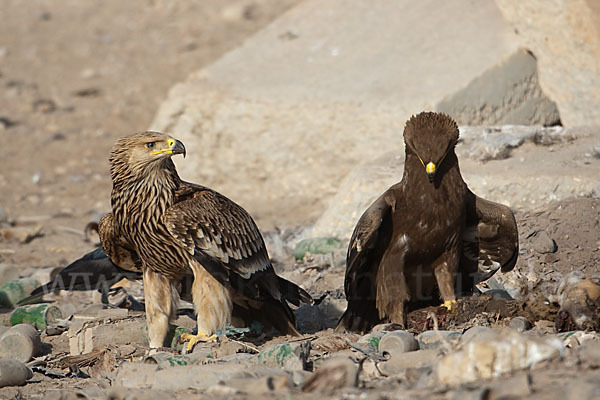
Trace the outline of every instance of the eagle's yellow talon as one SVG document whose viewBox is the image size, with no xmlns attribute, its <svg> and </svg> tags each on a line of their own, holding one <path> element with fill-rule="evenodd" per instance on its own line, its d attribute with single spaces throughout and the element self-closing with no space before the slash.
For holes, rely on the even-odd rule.
<svg viewBox="0 0 600 400">
<path fill-rule="evenodd" d="M 453 307 L 457 304 L 457 301 L 455 300 L 446 300 L 442 305 L 442 307 L 444 307 L 450 311 L 451 311 Z"/>
<path fill-rule="evenodd" d="M 209 335 L 203 332 L 198 332 L 198 334 L 196 335 L 184 333 L 180 335 L 179 340 L 182 342 L 187 342 L 186 347 L 186 352 L 191 352 L 194 346 L 199 342 L 209 342 L 217 340 L 217 334 Z"/>
</svg>

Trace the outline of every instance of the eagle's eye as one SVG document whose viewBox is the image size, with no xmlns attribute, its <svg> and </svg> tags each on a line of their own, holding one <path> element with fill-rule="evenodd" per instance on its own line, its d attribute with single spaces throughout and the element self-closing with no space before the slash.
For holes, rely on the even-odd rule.
<svg viewBox="0 0 600 400">
<path fill-rule="evenodd" d="M 146 145 L 146 147 L 150 149 L 154 147 L 155 146 L 155 142 L 148 142 Z"/>
</svg>

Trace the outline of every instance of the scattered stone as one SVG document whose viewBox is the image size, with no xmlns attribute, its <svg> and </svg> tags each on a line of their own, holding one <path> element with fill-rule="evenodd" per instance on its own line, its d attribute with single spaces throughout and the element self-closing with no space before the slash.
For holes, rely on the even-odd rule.
<svg viewBox="0 0 600 400">
<path fill-rule="evenodd" d="M 99 88 L 91 87 L 90 88 L 86 88 L 78 90 L 73 93 L 75 96 L 82 97 L 96 97 L 100 95 L 101 94 L 101 90 Z"/>
<path fill-rule="evenodd" d="M 294 256 L 297 260 L 301 260 L 308 254 L 328 254 L 338 249 L 341 249 L 345 247 L 342 241 L 333 237 L 323 237 L 321 238 L 314 238 L 302 240 L 296 244 L 294 251 Z"/>
<path fill-rule="evenodd" d="M 403 372 L 408 369 L 430 368 L 438 362 L 440 353 L 436 350 L 432 349 L 420 350 L 404 353 L 396 353 L 395 355 L 391 355 L 390 359 L 386 361 L 377 363 L 378 370 L 385 376 L 392 376 Z"/>
<path fill-rule="evenodd" d="M 544 231 L 539 231 L 534 237 L 531 244 L 533 248 L 536 252 L 544 254 L 549 253 L 553 253 L 557 251 L 557 247 L 555 241 Z"/>
<path fill-rule="evenodd" d="M 325 329 L 325 316 L 321 309 L 318 305 L 304 305 L 299 308 L 295 310 L 296 320 L 299 331 L 305 333 L 314 333 L 321 330 Z"/>
<path fill-rule="evenodd" d="M 439 380 L 443 383 L 449 385 L 458 385 L 484 379 L 496 378 L 504 374 L 531 367 L 542 361 L 554 359 L 560 357 L 564 350 L 562 342 L 557 338 L 531 338 L 513 331 L 505 331 L 500 338 L 487 342 L 469 342 L 459 351 L 443 357 L 438 363 L 437 374 Z"/>
<path fill-rule="evenodd" d="M 419 343 L 410 332 L 398 330 L 386 333 L 380 340 L 378 348 L 379 352 L 392 355 L 419 350 Z"/>
<path fill-rule="evenodd" d="M 9 223 L 9 218 L 8 214 L 4 208 L 0 206 L 0 227 L 3 226 L 8 225 Z"/>
<path fill-rule="evenodd" d="M 10 281 L 5 283 L 0 286 L 0 308 L 11 308 L 21 300 L 25 298 L 36 288 L 40 286 L 39 281 L 30 277 Z"/>
<path fill-rule="evenodd" d="M 18 360 L 11 358 L 0 358 L 0 387 L 13 386 L 19 386 L 24 384 L 29 379 L 33 377 L 32 371 L 26 367 L 24 363 Z"/>
<path fill-rule="evenodd" d="M 532 328 L 532 324 L 524 317 L 519 316 L 512 318 L 510 322 L 509 323 L 509 327 L 521 333 L 526 331 Z"/>
<path fill-rule="evenodd" d="M 0 286 L 8 282 L 19 278 L 23 268 L 13 264 L 4 263 L 0 263 Z M 0 309 L 4 306 L 0 305 Z M 2 301 L 0 299 L 0 304 Z"/>
<path fill-rule="evenodd" d="M 28 324 L 35 326 L 38 331 L 44 331 L 49 326 L 57 324 L 58 320 L 62 319 L 62 312 L 58 307 L 48 304 L 38 304 L 36 305 L 30 305 L 22 306 L 14 310 L 10 318 L 11 325 Z"/>
<path fill-rule="evenodd" d="M 351 359 L 342 355 L 341 357 L 333 357 L 323 362 L 313 375 L 309 378 L 303 386 L 301 391 L 308 392 L 318 392 L 331 395 L 337 390 L 346 387 L 353 387 L 357 386 L 358 380 L 358 376 L 357 367 Z"/>
<path fill-rule="evenodd" d="M 57 109 L 56 104 L 53 100 L 49 99 L 37 99 L 33 104 L 33 110 L 37 112 L 47 113 L 51 113 L 55 111 Z"/>
<path fill-rule="evenodd" d="M 477 325 L 469 329 L 464 332 L 460 339 L 460 343 L 463 344 L 474 342 L 487 342 L 495 340 L 500 335 L 496 331 L 488 327 L 481 326 Z"/>
<path fill-rule="evenodd" d="M 0 229 L 0 236 L 6 240 L 13 240 L 17 241 L 22 244 L 30 243 L 34 239 L 43 236 L 43 227 L 39 225 L 34 227 L 7 227 Z"/>
<path fill-rule="evenodd" d="M 600 341 L 589 340 L 584 343 L 580 346 L 578 350 L 579 358 L 581 362 L 588 366 L 592 368 L 600 368 Z"/>
<path fill-rule="evenodd" d="M 419 348 L 424 350 L 427 349 L 454 348 L 459 342 L 461 337 L 461 333 L 456 331 L 434 330 L 428 330 L 430 331 L 425 331 L 418 335 L 417 339 L 419 344 Z"/>
<path fill-rule="evenodd" d="M 8 357 L 16 359 L 23 362 L 28 362 L 32 358 L 38 355 L 41 347 L 41 341 L 39 332 L 31 325 L 27 324 L 20 324 L 12 327 L 0 337 L 0 354 L 4 357 Z"/>
</svg>

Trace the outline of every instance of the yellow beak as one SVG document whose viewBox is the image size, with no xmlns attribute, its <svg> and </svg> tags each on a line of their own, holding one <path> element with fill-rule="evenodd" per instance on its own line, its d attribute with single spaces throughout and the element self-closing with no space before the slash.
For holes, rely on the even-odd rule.
<svg viewBox="0 0 600 400">
<path fill-rule="evenodd" d="M 436 170 L 436 166 L 433 162 L 429 162 L 426 166 L 426 172 L 429 178 L 430 182 L 432 182 L 435 175 Z"/>
<path fill-rule="evenodd" d="M 167 141 L 168 148 L 166 149 L 161 150 L 153 152 L 152 154 L 156 155 L 160 154 L 164 154 L 164 153 L 173 155 L 176 154 L 183 154 L 183 155 L 185 159 L 186 154 L 186 150 L 183 144 L 178 140 L 172 139 L 174 138 L 169 138 Z"/>
</svg>

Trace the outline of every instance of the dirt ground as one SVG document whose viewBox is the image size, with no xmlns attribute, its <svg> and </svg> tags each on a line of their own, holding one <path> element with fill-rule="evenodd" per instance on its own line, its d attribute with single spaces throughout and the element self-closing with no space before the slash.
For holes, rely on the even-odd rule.
<svg viewBox="0 0 600 400">
<path fill-rule="evenodd" d="M 0 267 L 16 266 L 23 269 L 64 266 L 93 248 L 93 243 L 84 241 L 83 226 L 109 209 L 110 182 L 107 161 L 109 149 L 118 137 L 147 128 L 169 88 L 192 72 L 213 61 L 300 0 L 210 0 L 183 2 L 152 0 L 86 2 L 63 0 L 53 2 L 5 0 L 0 8 L 0 134 L 4 145 L 0 147 L 0 206 L 18 234 L 0 237 Z M 458 312 L 446 313 L 437 307 L 412 312 L 409 328 L 416 333 L 432 327 L 433 321 L 427 311 L 436 313 L 440 329 L 465 329 L 476 324 L 493 326 L 506 325 L 517 315 L 526 316 L 542 333 L 551 331 L 558 307 L 547 301 L 547 294 L 553 293 L 564 274 L 578 269 L 590 278 L 600 274 L 600 199 L 570 199 L 548 204 L 533 211 L 517 213 L 521 247 L 518 263 L 513 272 L 496 278 L 495 287 L 519 288 L 520 300 L 493 300 L 489 294 L 462 300 Z M 330 265 L 310 268 L 290 262 L 279 270 L 318 297 L 326 291 L 331 298 L 342 298 L 343 264 L 338 260 Z M 575 365 L 572 356 L 530 372 L 536 398 L 543 398 L 577 379 L 588 379 L 598 372 Z M 53 379 L 36 375 L 36 380 L 22 388 L 0 389 L 0 398 L 40 398 L 43 394 L 60 398 L 59 389 L 97 388 L 99 394 L 106 390 L 95 380 Z M 352 392 L 348 398 L 395 398 L 400 389 L 407 397 L 446 398 L 457 393 L 432 389 L 420 393 L 417 381 L 389 379 L 366 385 L 374 389 L 364 396 Z M 276 213 L 254 214 L 259 226 L 286 226 L 286 220 Z M 556 252 L 542 253 L 533 247 L 540 232 L 545 232 L 556 243 Z M 68 351 L 68 344 L 59 336 L 43 339 L 52 345 L 51 352 Z M 332 319 L 315 334 L 307 334 L 307 338 L 331 337 Z M 77 294 L 73 299 L 82 307 L 93 306 L 90 295 Z M 259 346 L 287 340 L 283 338 L 263 339 L 255 344 Z M 178 394 L 181 399 L 196 393 L 189 391 Z"/>
</svg>

